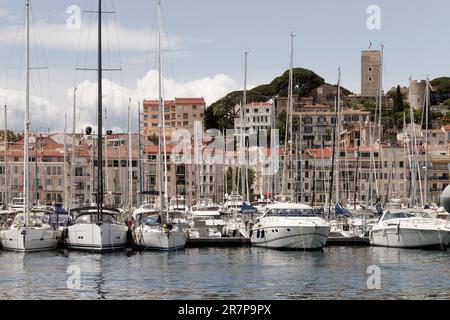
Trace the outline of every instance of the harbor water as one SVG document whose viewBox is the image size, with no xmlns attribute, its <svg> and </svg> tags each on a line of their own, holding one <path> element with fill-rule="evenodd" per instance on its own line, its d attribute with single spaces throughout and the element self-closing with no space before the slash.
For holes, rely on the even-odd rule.
<svg viewBox="0 0 450 320">
<path fill-rule="evenodd" d="M 300 252 L 280 251 L 251 247 L 236 248 L 190 248 L 175 252 L 121 252 L 100 255 L 68 251 L 23 254 L 0 251 L 0 299 L 287 299 L 450 299 L 450 249 L 444 252 L 373 247 L 328 247 L 318 252 Z M 380 270 L 378 289 L 368 284 L 374 270 Z"/>
</svg>

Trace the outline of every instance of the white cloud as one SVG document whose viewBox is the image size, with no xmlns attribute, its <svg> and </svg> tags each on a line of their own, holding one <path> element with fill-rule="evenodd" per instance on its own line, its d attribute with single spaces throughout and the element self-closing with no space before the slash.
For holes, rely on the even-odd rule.
<svg viewBox="0 0 450 320">
<path fill-rule="evenodd" d="M 61 130 L 64 126 L 64 112 L 63 110 L 47 100 L 36 96 L 30 96 L 30 114 L 31 130 L 36 130 L 43 131 L 49 129 L 56 129 Z M 8 126 L 9 130 L 22 131 L 24 127 L 25 96 L 24 92 L 13 90 L 0 89 L 0 96 L 4 102 L 8 107 Z M 1 112 L 1 117 L 3 120 L 3 112 Z"/>
<path fill-rule="evenodd" d="M 127 127 L 128 100 L 131 96 L 133 111 L 133 131 L 137 126 L 137 102 L 146 99 L 157 99 L 158 92 L 157 71 L 151 69 L 145 76 L 137 80 L 135 88 L 127 88 L 109 80 L 103 79 L 103 105 L 106 110 L 107 118 L 104 122 L 104 128 L 120 132 L 125 131 Z M 178 82 L 173 79 L 164 79 L 164 99 L 172 99 L 176 97 L 204 97 L 207 105 L 219 99 L 231 91 L 239 89 L 236 82 L 226 74 L 219 74 L 214 76 L 186 82 Z M 66 90 L 67 101 L 62 105 L 57 105 L 45 99 L 33 95 L 30 100 L 30 111 L 31 129 L 40 131 L 49 129 L 53 132 L 57 131 L 62 132 L 64 128 L 64 114 L 67 114 L 69 133 L 72 127 L 72 117 L 73 87 Z M 89 126 L 96 127 L 97 119 L 97 82 L 85 80 L 77 85 L 77 133 Z M 0 103 L 5 96 L 8 107 L 8 127 L 16 131 L 23 131 L 23 124 L 25 100 L 23 91 L 8 90 L 0 88 Z M 3 113 L 0 109 L 0 118 L 3 119 Z M 4 121 L 0 120 L 0 125 Z"/>
<path fill-rule="evenodd" d="M 34 43 L 38 43 L 43 47 L 47 49 L 74 50 L 80 49 L 87 50 L 97 50 L 96 24 L 82 26 L 81 30 L 69 30 L 65 23 L 53 23 L 39 22 L 34 24 L 31 33 L 32 38 L 39 36 L 39 40 L 34 38 Z M 150 49 L 155 49 L 157 44 L 156 39 L 156 33 L 150 30 L 140 29 L 131 29 L 117 24 L 109 23 L 104 25 L 103 30 L 103 46 L 112 46 L 111 50 L 116 50 L 120 44 L 121 51 L 147 51 Z M 8 46 L 13 45 L 21 39 L 24 32 L 24 26 L 20 25 L 10 25 L 1 28 L 0 46 Z M 178 42 L 178 37 L 172 35 L 169 39 L 162 37 L 162 44 L 164 48 L 174 48 Z"/>
<path fill-rule="evenodd" d="M 108 80 L 103 80 L 103 92 L 104 94 L 103 105 L 106 106 L 107 118 L 105 122 L 105 128 L 111 129 L 115 131 L 125 131 L 127 127 L 128 98 L 132 98 L 132 107 L 134 111 L 133 123 L 137 123 L 135 118 L 137 102 L 146 99 L 157 99 L 158 93 L 158 73 L 154 70 L 150 70 L 143 78 L 137 79 L 135 88 L 131 88 L 123 87 L 115 83 Z M 176 97 L 204 97 L 207 105 L 212 103 L 224 96 L 229 92 L 237 89 L 237 85 L 235 81 L 227 75 L 223 74 L 219 74 L 214 76 L 186 82 L 178 82 L 173 79 L 164 79 L 164 99 L 172 99 Z M 78 114 L 77 121 L 79 129 L 96 123 L 97 93 L 97 82 L 85 81 L 77 85 Z M 73 98 L 73 89 L 69 89 L 66 94 L 70 102 Z"/>
</svg>

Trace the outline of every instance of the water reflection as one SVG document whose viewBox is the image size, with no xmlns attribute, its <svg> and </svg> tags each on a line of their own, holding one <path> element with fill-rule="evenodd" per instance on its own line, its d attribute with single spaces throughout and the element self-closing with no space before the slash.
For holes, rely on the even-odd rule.
<svg viewBox="0 0 450 320">
<path fill-rule="evenodd" d="M 193 248 L 175 252 L 139 252 L 135 253 L 123 252 L 102 255 L 67 251 L 24 254 L 0 252 L 0 299 L 330 299 L 409 299 L 413 298 L 438 299 L 450 298 L 450 270 L 448 266 L 450 253 L 382 248 L 365 248 L 331 247 L 319 252 L 288 252 L 268 250 L 261 248 Z M 367 267 L 375 264 L 381 268 L 381 290 L 368 290 L 367 285 Z M 68 288 L 67 279 L 72 275 L 67 272 L 69 266 L 78 266 L 81 272 L 81 289 L 73 290 Z"/>
</svg>

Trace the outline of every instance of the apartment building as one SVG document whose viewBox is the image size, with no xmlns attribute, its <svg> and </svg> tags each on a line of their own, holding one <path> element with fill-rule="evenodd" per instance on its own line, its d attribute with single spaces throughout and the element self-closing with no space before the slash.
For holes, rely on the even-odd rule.
<svg viewBox="0 0 450 320">
<path fill-rule="evenodd" d="M 244 121 L 242 118 L 240 113 L 238 118 L 235 118 L 234 126 L 237 134 L 244 132 L 248 134 L 251 133 L 257 133 L 263 130 L 269 130 L 275 124 L 274 113 L 274 108 L 272 103 L 268 102 L 252 102 L 254 103 L 247 104 L 244 108 Z"/>
<path fill-rule="evenodd" d="M 164 111 L 166 130 L 166 138 L 170 141 L 174 131 L 178 129 L 188 129 L 192 134 L 194 127 L 194 121 L 203 121 L 204 114 L 206 107 L 206 103 L 204 98 L 176 98 L 173 100 L 164 101 Z M 141 134 L 144 136 L 156 141 L 160 134 L 159 118 L 160 116 L 158 100 L 144 100 L 143 105 L 143 113 L 141 117 L 142 121 L 141 126 Z"/>
</svg>

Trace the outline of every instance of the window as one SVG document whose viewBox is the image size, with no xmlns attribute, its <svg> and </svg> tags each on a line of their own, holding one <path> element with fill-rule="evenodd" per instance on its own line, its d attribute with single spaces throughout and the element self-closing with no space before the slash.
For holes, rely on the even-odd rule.
<svg viewBox="0 0 450 320">
<path fill-rule="evenodd" d="M 187 113 L 183 113 L 183 119 L 186 120 L 190 117 L 187 117 L 190 115 Z"/>
<path fill-rule="evenodd" d="M 197 108 L 196 104 L 195 106 L 194 104 L 192 107 L 193 110 L 196 110 Z"/>
</svg>

